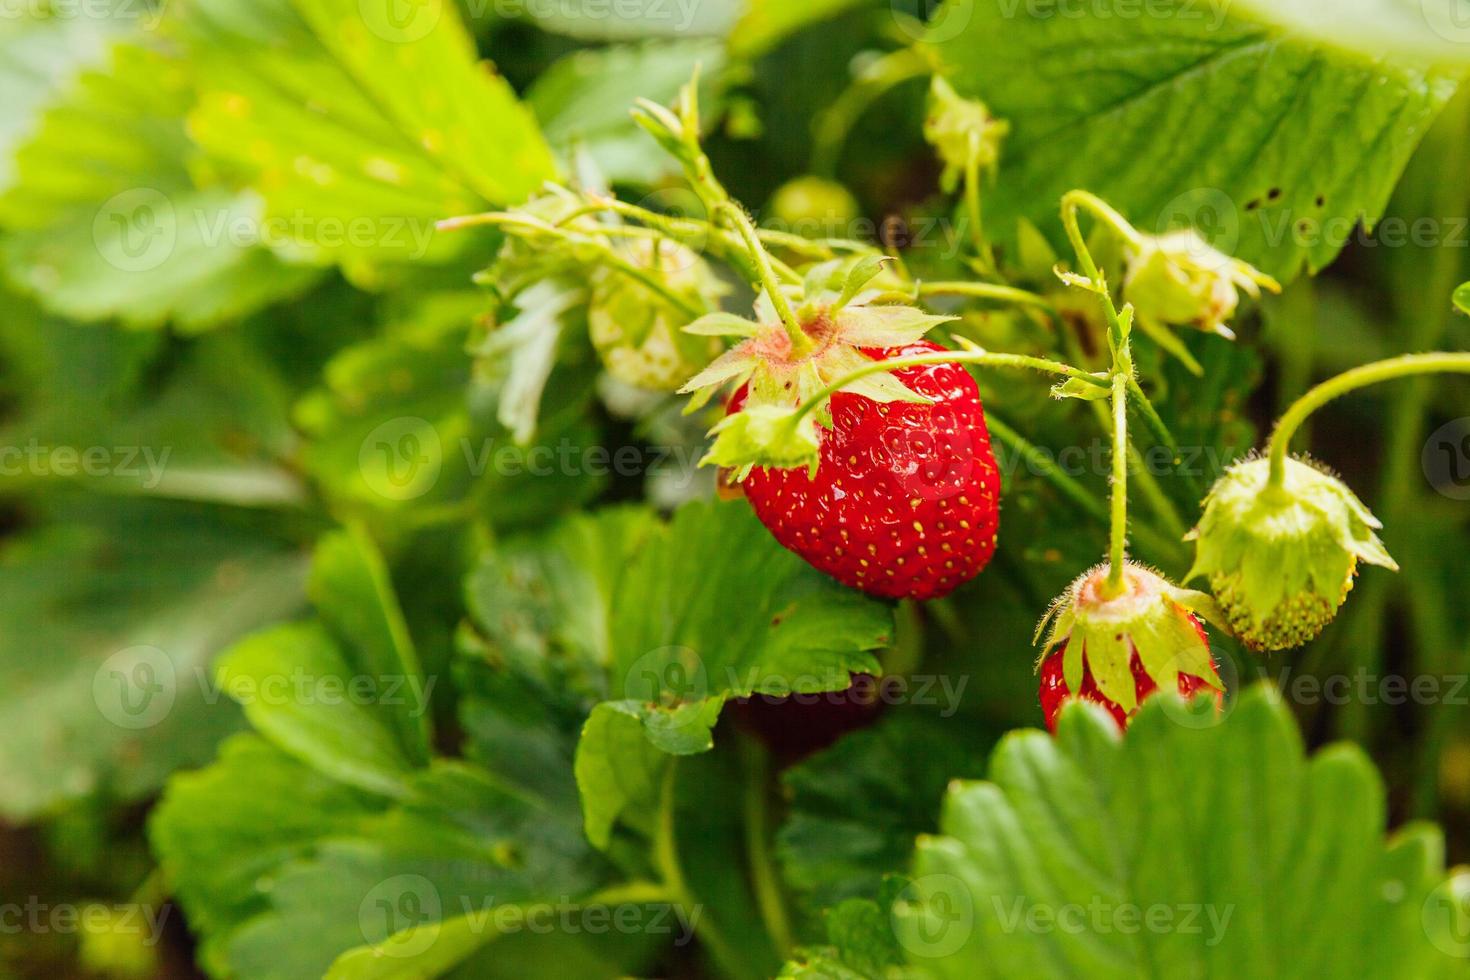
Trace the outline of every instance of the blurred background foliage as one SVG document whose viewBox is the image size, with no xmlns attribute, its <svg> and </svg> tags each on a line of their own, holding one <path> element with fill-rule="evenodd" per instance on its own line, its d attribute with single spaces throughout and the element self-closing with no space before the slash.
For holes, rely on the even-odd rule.
<svg viewBox="0 0 1470 980">
<path fill-rule="evenodd" d="M 516 647 L 463 584 L 488 542 L 535 537 L 560 517 L 603 503 L 650 500 L 667 510 L 712 488 L 674 473 L 502 475 L 454 447 L 513 444 L 506 423 L 523 358 L 551 358 L 536 444 L 680 449 L 697 458 L 703 436 L 669 401 L 609 388 L 583 335 L 569 329 L 547 350 L 470 358 L 492 300 L 470 281 L 500 246 L 494 232 L 428 235 L 433 220 L 520 201 L 558 168 L 585 154 L 623 197 L 678 208 L 682 184 L 672 162 L 627 119 L 635 97 L 667 102 L 699 66 L 710 156 L 731 193 L 771 222 L 806 204 L 772 199 L 790 180 L 814 173 L 841 181 L 875 237 L 929 276 L 956 268 L 938 162 L 922 135 L 928 72 L 904 61 L 928 4 L 867 0 L 706 0 L 658 7 L 689 17 L 601 16 L 574 3 L 422 5 L 405 21 L 364 0 L 365 30 L 336 29 L 345 7 L 330 0 L 121 0 L 103 17 L 69 6 L 0 18 L 0 445 L 104 449 L 99 473 L 71 473 L 53 451 L 0 481 L 0 896 L 34 896 L 42 903 L 122 902 L 211 884 L 163 881 L 144 832 L 150 809 L 171 774 L 210 762 L 240 767 L 241 793 L 323 794 L 362 821 L 447 831 L 455 815 L 406 813 L 265 758 L 236 706 L 199 684 L 220 652 L 263 625 L 331 611 L 308 585 L 314 543 L 343 523 L 374 539 L 425 675 L 452 677 L 432 693 L 439 751 L 499 766 L 524 748 L 527 729 L 551 758 L 569 760 L 585 678 L 506 675 L 484 665 Z M 1190 563 L 1180 539 L 1221 466 L 1259 445 L 1272 418 L 1319 377 L 1394 352 L 1470 348 L 1470 318 L 1453 315 L 1447 297 L 1470 274 L 1467 194 L 1470 106 L 1439 79 L 1413 79 L 1383 159 L 1330 161 L 1373 177 L 1346 189 L 1386 215 L 1377 232 L 1356 230 L 1337 260 L 1238 324 L 1239 342 L 1191 337 L 1204 381 L 1145 348 L 1145 370 L 1181 443 L 1198 449 L 1197 472 L 1139 487 L 1135 533 L 1138 556 L 1179 577 Z M 969 679 L 955 714 L 906 707 L 785 772 L 777 859 L 806 922 L 907 867 L 912 836 L 936 830 L 940 798 L 950 778 L 983 775 L 989 747 L 1007 730 L 1039 724 L 1030 634 L 1045 604 L 1101 552 L 1105 523 L 1030 471 L 1001 437 L 1007 467 L 1002 546 L 990 572 L 951 599 L 903 615 L 883 667 Z M 1433 487 L 1420 463 L 1428 434 L 1470 413 L 1470 384 L 1454 380 L 1376 388 L 1324 410 L 1310 432 L 1312 454 L 1343 474 L 1386 524 L 1383 537 L 1405 573 L 1366 572 L 1340 620 L 1310 649 L 1264 660 L 1217 640 L 1237 680 L 1323 678 L 1440 677 L 1440 699 L 1287 700 L 1312 746 L 1349 738 L 1370 753 L 1385 779 L 1391 825 L 1425 817 L 1444 826 L 1451 863 L 1470 860 L 1470 713 L 1470 606 L 1466 602 L 1470 507 Z M 160 948 L 140 951 L 106 932 L 0 933 L 0 977 L 194 976 L 196 955 L 219 972 L 267 976 L 306 939 L 285 927 L 200 951 L 176 909 Z M 716 870 L 731 847 L 740 739 L 724 739 L 681 791 L 713 908 L 724 911 L 750 974 L 779 962 L 751 912 L 748 884 Z M 984 376 L 981 389 L 995 422 L 1052 451 L 1101 448 L 1105 435 L 1083 405 L 1051 401 L 1034 383 Z M 100 709 L 93 678 L 144 662 L 113 658 L 139 648 L 168 650 L 179 697 L 159 724 L 130 729 Z M 1002 161 L 996 237 L 1012 237 L 1015 218 L 1055 211 L 1054 182 L 1070 183 L 1096 149 L 1079 142 L 1065 168 L 1043 148 Z M 1201 141 L 1174 159 L 1139 154 L 1151 197 L 1136 222 L 1174 196 L 1219 183 L 1194 156 L 1233 137 L 1224 81 L 1194 108 Z M 946 59 L 969 44 L 981 90 L 1003 116 L 1027 112 L 1025 52 L 976 29 L 941 46 Z M 385 424 L 390 438 L 441 438 L 437 475 L 425 492 L 392 483 L 361 448 Z M 871 718 L 761 717 L 756 705 L 720 725 L 769 734 L 790 759 Z M 970 309 L 955 331 L 999 350 L 1048 349 L 1029 318 Z M 497 976 L 566 973 L 571 952 L 521 939 L 497 961 Z M 306 222 L 281 239 L 228 235 L 274 216 Z M 154 841 L 192 841 L 185 804 L 174 802 Z M 499 707 L 550 691 L 546 717 L 506 719 Z M 647 950 L 596 950 L 587 967 L 647 962 Z M 1075 479 L 1097 500 L 1106 492 L 1104 466 L 1087 466 Z M 154 226 L 128 226 L 142 202 L 170 245 L 150 253 Z M 350 876 L 345 852 L 296 874 Z M 699 973 L 686 950 L 657 961 L 666 974 Z M 497 601 L 545 602 L 541 591 L 500 586 Z M 202 776 L 176 790 L 218 806 Z M 536 789 L 573 808 L 575 786 Z M 185 215 L 209 214 L 218 238 Z"/>
</svg>

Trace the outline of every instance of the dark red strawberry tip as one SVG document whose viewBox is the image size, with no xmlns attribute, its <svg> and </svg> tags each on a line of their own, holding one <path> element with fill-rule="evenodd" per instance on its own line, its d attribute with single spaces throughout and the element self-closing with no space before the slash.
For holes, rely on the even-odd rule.
<svg viewBox="0 0 1470 980">
<path fill-rule="evenodd" d="M 880 597 L 926 600 L 942 597 L 980 573 L 994 554 L 999 522 L 1000 479 L 976 382 L 964 367 L 955 363 L 898 369 L 893 376 L 934 403 L 876 402 L 860 395 L 840 393 L 831 398 L 832 428 L 821 431 L 820 462 L 814 478 L 805 469 L 756 468 L 742 486 L 756 513 L 781 544 L 838 581 Z M 944 350 L 935 343 L 920 341 L 906 347 L 863 351 L 878 361 Z M 738 412 L 746 398 L 742 388 L 729 403 L 729 413 Z"/>
</svg>

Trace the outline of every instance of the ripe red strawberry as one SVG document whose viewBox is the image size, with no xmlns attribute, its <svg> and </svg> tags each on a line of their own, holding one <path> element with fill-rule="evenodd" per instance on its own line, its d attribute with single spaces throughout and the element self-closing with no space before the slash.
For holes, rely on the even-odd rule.
<svg viewBox="0 0 1470 980">
<path fill-rule="evenodd" d="M 755 468 L 744 480 L 743 489 L 759 517 L 782 545 L 843 583 L 880 597 L 930 599 L 945 596 L 983 570 L 995 551 L 999 517 L 1000 479 L 975 381 L 961 364 L 943 364 L 899 369 L 892 376 L 933 403 L 877 402 L 856 393 L 840 392 L 831 398 L 832 428 L 820 431 L 820 463 L 813 478 L 806 469 Z M 862 351 L 870 358 L 883 360 L 944 350 L 922 339 L 906 346 Z M 729 413 L 739 412 L 746 400 L 744 386 L 730 402 Z"/>
<path fill-rule="evenodd" d="M 1039 698 L 1048 730 L 1055 734 L 1062 705 L 1073 696 L 1099 704 L 1106 708 L 1121 729 L 1126 729 L 1130 716 L 1122 706 L 1110 700 L 1099 691 L 1090 667 L 1084 666 L 1083 682 L 1079 691 L 1074 693 L 1068 689 L 1064 675 L 1063 662 L 1067 647 L 1065 643 L 1044 661 L 1040 673 Z M 1157 692 L 1157 685 L 1147 672 L 1136 650 L 1132 654 L 1130 665 L 1135 684 L 1136 697 L 1139 704 Z M 1196 676 L 1180 673 L 1178 677 L 1178 692 L 1186 698 L 1191 698 L 1199 691 L 1214 690 L 1217 705 L 1223 702 L 1223 694 L 1207 681 Z M 1202 640 L 1207 642 L 1205 631 L 1197 619 L 1191 616 L 1192 621 Z"/>
</svg>

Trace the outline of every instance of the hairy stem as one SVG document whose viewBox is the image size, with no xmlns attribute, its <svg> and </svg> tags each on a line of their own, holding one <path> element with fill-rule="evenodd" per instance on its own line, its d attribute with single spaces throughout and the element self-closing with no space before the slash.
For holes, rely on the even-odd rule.
<svg viewBox="0 0 1470 980">
<path fill-rule="evenodd" d="M 772 266 L 770 257 L 761 243 L 751 221 L 743 209 L 731 202 L 722 203 L 717 213 L 726 216 L 744 240 L 748 251 L 758 270 L 760 282 L 770 299 L 789 336 L 793 353 L 798 355 L 812 350 L 814 343 L 803 328 Z"/>
<path fill-rule="evenodd" d="M 1440 373 L 1470 374 L 1470 353 L 1433 352 L 1424 354 L 1412 354 L 1376 362 L 1350 370 L 1316 386 L 1295 402 L 1281 418 L 1271 438 L 1269 452 L 1270 468 L 1268 486 L 1279 488 L 1284 480 L 1285 462 L 1293 435 L 1311 414 L 1333 400 L 1365 386 L 1406 377 Z"/>
<path fill-rule="evenodd" d="M 1073 190 L 1064 195 L 1062 202 L 1062 219 L 1066 232 L 1086 276 L 1105 301 L 1104 306 L 1109 329 L 1110 343 L 1116 351 L 1126 345 L 1127 331 L 1109 294 L 1106 280 L 1096 263 L 1081 232 L 1078 217 L 1079 211 L 1084 208 L 1112 228 L 1128 242 L 1136 246 L 1142 243 L 1142 237 L 1120 214 L 1095 195 L 1081 190 Z"/>
<path fill-rule="evenodd" d="M 1124 566 L 1127 538 L 1128 448 L 1127 422 L 1128 377 L 1120 372 L 1113 375 L 1113 392 L 1112 396 L 1113 418 L 1111 533 L 1109 556 L 1110 568 L 1105 588 L 1109 595 L 1120 595 L 1125 589 Z"/>
</svg>

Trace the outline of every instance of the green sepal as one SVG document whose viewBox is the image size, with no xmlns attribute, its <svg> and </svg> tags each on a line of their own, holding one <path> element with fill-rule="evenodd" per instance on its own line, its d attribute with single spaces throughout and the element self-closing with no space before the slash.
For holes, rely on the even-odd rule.
<svg viewBox="0 0 1470 980">
<path fill-rule="evenodd" d="M 1359 562 L 1398 569 L 1375 532 L 1382 525 L 1342 481 L 1318 467 L 1288 458 L 1281 487 L 1269 488 L 1269 460 L 1248 459 L 1230 468 L 1207 494 L 1199 524 L 1189 536 L 1197 545 L 1196 561 L 1186 580 L 1208 577 L 1233 631 L 1251 648 L 1279 651 L 1311 640 L 1332 620 L 1343 602 Z"/>
<path fill-rule="evenodd" d="M 798 419 L 795 410 L 756 404 L 720 421 L 711 431 L 716 437 L 713 446 L 701 463 L 748 471 L 753 466 L 784 468 L 809 467 L 820 458 L 820 437 L 817 423 L 810 412 Z"/>
<path fill-rule="evenodd" d="M 1117 597 L 1104 597 L 1108 568 L 1106 563 L 1083 574 L 1061 595 L 1037 627 L 1036 639 L 1047 636 L 1037 667 L 1059 645 L 1066 644 L 1063 662 L 1064 678 L 1070 691 L 1078 691 L 1088 670 L 1101 694 L 1130 713 L 1138 706 L 1136 683 L 1131 660 L 1136 653 L 1144 669 L 1162 691 L 1176 690 L 1180 673 L 1199 677 L 1218 690 L 1224 689 L 1206 640 L 1196 628 L 1192 616 L 1214 605 L 1209 596 L 1178 587 L 1147 568 L 1129 562 L 1124 580 L 1125 590 Z"/>
<path fill-rule="evenodd" d="M 1078 399 L 1086 401 L 1105 401 L 1111 397 L 1111 388 L 1090 383 L 1078 378 L 1069 378 L 1051 388 L 1052 396 L 1059 399 Z M 1104 372 L 1099 372 L 1091 375 L 1097 379 L 1108 380 L 1108 375 Z"/>
<path fill-rule="evenodd" d="M 703 316 L 682 328 L 685 333 L 700 336 L 727 337 L 750 337 L 755 335 L 760 328 L 759 324 L 754 321 L 725 312 L 715 312 Z"/>
</svg>

